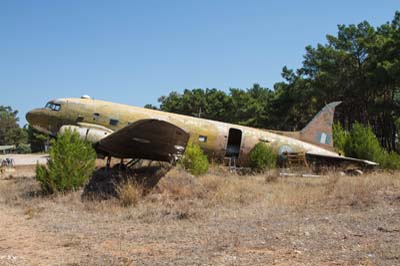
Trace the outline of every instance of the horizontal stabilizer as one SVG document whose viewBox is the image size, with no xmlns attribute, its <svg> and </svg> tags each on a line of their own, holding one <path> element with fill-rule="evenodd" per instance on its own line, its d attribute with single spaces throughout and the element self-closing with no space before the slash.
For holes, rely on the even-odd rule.
<svg viewBox="0 0 400 266">
<path fill-rule="evenodd" d="M 331 155 L 321 154 L 313 152 L 308 152 L 306 153 L 307 159 L 313 160 L 317 160 L 320 162 L 324 162 L 324 164 L 329 165 L 341 165 L 345 164 L 350 165 L 355 165 L 363 167 L 374 167 L 379 165 L 378 163 L 371 161 L 367 160 L 348 157 L 337 155 Z"/>
</svg>

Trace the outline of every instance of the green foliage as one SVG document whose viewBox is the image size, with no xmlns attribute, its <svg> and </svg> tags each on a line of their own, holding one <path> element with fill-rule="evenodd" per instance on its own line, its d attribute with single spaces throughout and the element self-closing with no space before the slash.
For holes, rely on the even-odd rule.
<svg viewBox="0 0 400 266">
<path fill-rule="evenodd" d="M 50 175 L 49 170 L 45 167 L 47 166 L 37 164 L 36 167 L 35 171 L 36 173 L 36 180 L 39 182 L 43 192 L 50 194 L 54 193 L 57 189 L 57 186 L 54 179 L 50 177 Z"/>
<path fill-rule="evenodd" d="M 39 132 L 33 128 L 29 125 L 27 126 L 25 126 L 24 129 L 27 133 L 28 137 L 28 142 L 31 146 L 32 153 L 33 152 L 41 152 L 45 151 L 45 146 L 48 140 L 48 136 Z"/>
<path fill-rule="evenodd" d="M 339 25 L 336 34 L 328 34 L 326 42 L 307 46 L 302 67 L 295 69 L 291 69 L 285 66 L 282 70 L 283 82 L 276 83 L 273 90 L 267 88 L 263 88 L 256 84 L 250 89 L 231 88 L 228 93 L 215 89 L 201 89 L 185 90 L 182 94 L 174 92 L 159 99 L 161 110 L 250 126 L 282 130 L 301 130 L 326 103 L 339 100 L 343 102 L 338 108 L 336 118 L 344 123 L 346 131 L 356 121 L 370 125 L 377 134 L 380 143 L 389 151 L 396 149 L 396 127 L 393 121 L 400 116 L 400 64 L 399 56 L 400 52 L 400 12 L 397 11 L 392 21 L 375 28 L 365 21 L 355 25 Z"/>
<path fill-rule="evenodd" d="M 389 152 L 383 151 L 380 159 L 378 162 L 380 163 L 380 167 L 384 169 L 390 169 L 394 170 L 396 169 L 400 169 L 400 155 L 395 152 Z"/>
<path fill-rule="evenodd" d="M 189 142 L 186 148 L 185 153 L 181 160 L 181 163 L 187 171 L 188 171 L 192 174 L 198 176 L 204 174 L 208 171 L 209 165 L 209 163 L 207 157 L 203 152 L 200 147 L 200 146 L 190 141 Z"/>
<path fill-rule="evenodd" d="M 18 123 L 18 119 L 17 117 L 18 111 L 14 111 L 11 107 L 7 106 L 0 106 L 0 145 L 16 145 L 27 142 L 27 134 L 24 130 L 19 127 Z"/>
<path fill-rule="evenodd" d="M 379 161 L 382 155 L 382 149 L 380 145 L 378 140 L 372 131 L 371 126 L 364 126 L 356 121 L 353 125 L 350 131 L 344 147 L 345 154 L 350 157 L 359 158 L 374 161 Z"/>
<path fill-rule="evenodd" d="M 359 123 L 354 123 L 351 130 L 347 135 L 345 144 L 344 148 L 347 156 L 359 158 L 374 161 L 379 163 L 381 168 L 386 169 L 400 169 L 400 155 L 395 152 L 388 152 L 381 147 L 378 140 L 374 134 L 369 126 L 364 126 Z"/>
<path fill-rule="evenodd" d="M 16 149 L 19 154 L 24 154 L 31 153 L 31 148 L 29 144 L 20 144 L 16 147 L 18 148 Z"/>
<path fill-rule="evenodd" d="M 335 149 L 337 152 L 342 154 L 343 155 L 344 155 L 345 147 L 348 136 L 348 132 L 344 130 L 340 123 L 338 122 L 333 124 L 333 137 Z"/>
<path fill-rule="evenodd" d="M 50 149 L 50 158 L 47 164 L 47 167 L 39 165 L 36 168 L 36 178 L 40 183 L 43 191 L 50 194 L 58 191 L 63 192 L 76 189 L 82 186 L 87 182 L 95 167 L 96 154 L 90 143 L 83 141 L 77 132 L 67 131 L 63 134 L 58 136 L 58 139 L 52 143 L 52 147 Z"/>
<path fill-rule="evenodd" d="M 276 167 L 277 159 L 278 158 L 277 153 L 272 147 L 265 144 L 265 143 L 260 142 L 254 146 L 250 152 L 250 166 L 255 170 L 261 172 L 267 169 L 275 168 Z"/>
<path fill-rule="evenodd" d="M 145 107 L 144 108 L 148 109 L 157 110 L 159 109 L 155 106 L 151 104 L 147 104 L 143 106 Z"/>
<path fill-rule="evenodd" d="M 259 127 L 265 127 L 269 123 L 268 103 L 272 98 L 273 92 L 267 88 L 264 88 L 255 83 L 252 88 L 245 90 L 231 88 L 229 93 L 215 89 L 202 89 L 184 90 L 183 95 L 173 91 L 167 96 L 163 96 L 159 98 L 160 106 L 160 110 L 215 120 L 230 122 L 245 125 Z"/>
<path fill-rule="evenodd" d="M 334 143 L 338 152 L 344 152 L 348 156 L 373 160 L 388 168 L 397 168 L 397 155 L 392 151 L 399 150 L 400 120 L 396 121 L 400 116 L 400 59 L 400 11 L 396 11 L 393 20 L 375 28 L 365 20 L 357 24 L 339 25 L 336 33 L 326 35 L 326 42 L 306 46 L 303 65 L 296 70 L 284 66 L 282 70 L 283 82 L 274 83 L 274 89 L 264 88 L 255 83 L 251 89 L 231 88 L 228 93 L 218 89 L 201 89 L 185 90 L 182 94 L 174 92 L 160 98 L 160 110 L 195 116 L 243 125 L 281 130 L 301 130 L 325 104 L 334 101 L 343 101 L 334 116 L 345 126 L 334 125 Z M 350 128 L 355 121 L 361 122 Z M 388 152 L 381 150 L 381 144 Z M 372 126 L 364 128 L 361 124 Z M 377 134 L 378 138 L 374 135 L 373 131 Z"/>
</svg>

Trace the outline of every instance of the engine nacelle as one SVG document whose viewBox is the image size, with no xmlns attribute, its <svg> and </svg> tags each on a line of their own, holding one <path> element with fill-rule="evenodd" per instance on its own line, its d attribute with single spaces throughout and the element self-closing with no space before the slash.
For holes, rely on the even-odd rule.
<svg viewBox="0 0 400 266">
<path fill-rule="evenodd" d="M 78 125 L 80 126 L 72 125 L 65 125 L 60 128 L 59 133 L 63 133 L 68 130 L 75 131 L 79 134 L 81 138 L 88 141 L 93 143 L 97 142 L 111 134 L 113 131 L 105 127 L 96 125 L 84 124 L 86 125 Z"/>
</svg>

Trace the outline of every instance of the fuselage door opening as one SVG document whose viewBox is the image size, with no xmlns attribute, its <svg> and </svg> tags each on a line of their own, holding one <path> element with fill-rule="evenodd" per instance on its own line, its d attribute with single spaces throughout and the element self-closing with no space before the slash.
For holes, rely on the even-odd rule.
<svg viewBox="0 0 400 266">
<path fill-rule="evenodd" d="M 240 154 L 240 150 L 242 141 L 242 131 L 238 129 L 234 128 L 230 128 L 227 142 L 226 149 L 225 157 L 231 157 L 238 158 Z"/>
</svg>

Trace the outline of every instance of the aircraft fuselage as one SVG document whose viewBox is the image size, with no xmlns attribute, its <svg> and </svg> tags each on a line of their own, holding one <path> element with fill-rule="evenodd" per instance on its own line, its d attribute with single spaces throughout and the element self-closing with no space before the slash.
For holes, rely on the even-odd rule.
<svg viewBox="0 0 400 266">
<path fill-rule="evenodd" d="M 50 101 L 45 108 L 35 109 L 29 112 L 26 117 L 31 126 L 42 132 L 55 136 L 66 126 L 80 130 L 81 135 L 94 143 L 106 136 L 136 121 L 143 119 L 156 119 L 166 121 L 183 129 L 190 134 L 190 140 L 198 144 L 211 157 L 221 161 L 226 157 L 236 157 L 239 165 L 247 165 L 249 152 L 260 141 L 272 146 L 279 154 L 286 151 L 293 152 L 313 152 L 328 155 L 337 155 L 337 153 L 316 145 L 298 139 L 299 132 L 282 132 L 278 133 L 270 131 L 215 121 L 154 110 L 120 104 L 99 100 L 80 98 L 67 98 Z"/>
</svg>

